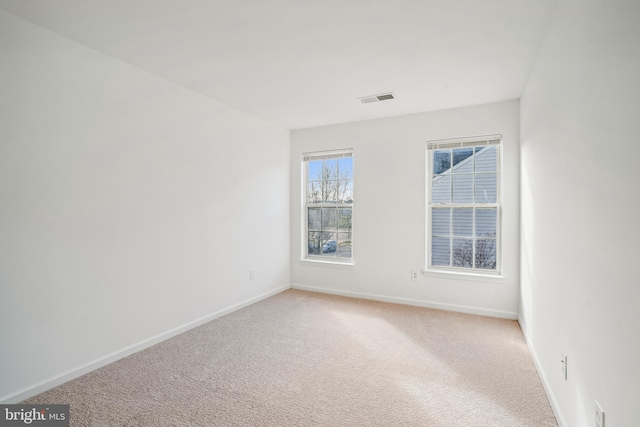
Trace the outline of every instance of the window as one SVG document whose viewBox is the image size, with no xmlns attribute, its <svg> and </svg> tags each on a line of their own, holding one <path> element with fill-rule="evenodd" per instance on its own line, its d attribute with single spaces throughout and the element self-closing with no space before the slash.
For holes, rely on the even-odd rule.
<svg viewBox="0 0 640 427">
<path fill-rule="evenodd" d="M 427 198 L 428 208 L 427 265 L 430 270 L 442 270 L 499 274 L 500 268 L 500 222 L 501 218 L 500 163 L 501 140 L 499 135 L 481 137 L 440 141 L 431 141 L 427 143 L 428 161 Z"/>
<path fill-rule="evenodd" d="M 306 244 L 304 254 L 305 258 L 318 260 L 348 262 L 352 259 L 352 218 L 353 196 L 353 167 L 352 150 L 345 150 L 311 153 L 303 154 L 304 192 L 305 207 L 304 230 Z"/>
</svg>

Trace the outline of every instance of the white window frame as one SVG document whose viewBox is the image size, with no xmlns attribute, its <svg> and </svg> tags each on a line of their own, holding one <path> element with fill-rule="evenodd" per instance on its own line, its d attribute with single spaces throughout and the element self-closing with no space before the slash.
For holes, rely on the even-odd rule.
<svg viewBox="0 0 640 427">
<path fill-rule="evenodd" d="M 330 264 L 354 265 L 354 230 L 352 225 L 351 230 L 351 258 L 337 256 L 333 257 L 318 255 L 310 255 L 308 252 L 309 245 L 308 238 L 309 233 L 308 224 L 308 208 L 350 208 L 352 221 L 353 221 L 354 205 L 353 200 L 350 204 L 338 203 L 318 203 L 312 204 L 308 203 L 308 163 L 311 161 L 344 158 L 348 157 L 352 159 L 352 169 L 353 167 L 353 148 L 340 149 L 302 153 L 302 177 L 301 181 L 302 185 L 302 219 L 301 260 L 306 261 Z M 355 194 L 355 178 L 353 175 L 351 179 Z"/>
<path fill-rule="evenodd" d="M 480 136 L 427 141 L 426 146 L 426 228 L 427 232 L 426 241 L 426 252 L 425 272 L 452 273 L 467 274 L 483 276 L 494 276 L 501 277 L 502 271 L 502 181 L 503 172 L 502 159 L 502 135 L 498 134 Z M 496 269 L 492 270 L 475 268 L 475 263 L 471 268 L 467 267 L 432 265 L 432 207 L 437 205 L 452 208 L 496 208 Z M 444 204 L 440 203 L 436 204 L 431 203 L 432 191 L 433 163 L 433 152 L 440 149 L 473 148 L 493 145 L 497 147 L 496 171 L 497 177 L 496 203 L 453 203 L 453 197 L 451 203 Z M 475 220 L 473 225 L 475 234 Z M 473 251 L 475 256 L 475 243 Z"/>
</svg>

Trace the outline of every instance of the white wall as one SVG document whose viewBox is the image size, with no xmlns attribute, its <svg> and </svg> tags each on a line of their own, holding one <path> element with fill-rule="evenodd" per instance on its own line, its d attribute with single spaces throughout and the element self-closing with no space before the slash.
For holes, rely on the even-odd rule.
<svg viewBox="0 0 640 427">
<path fill-rule="evenodd" d="M 78 367 L 122 355 L 121 350 L 204 317 L 289 286 L 289 132 L 75 43 L 0 11 L 0 292 L 0 401 L 16 401 L 77 372 Z M 248 268 L 256 269 L 256 280 L 249 281 Z"/>
<path fill-rule="evenodd" d="M 607 427 L 638 425 L 638 405 L 640 398 L 640 284 L 636 267 L 640 258 L 640 43 L 640 3 L 636 0 L 562 0 L 545 44 L 542 49 L 521 101 L 522 203 L 522 291 L 520 319 L 564 426 L 594 426 L 594 400 L 598 400 L 605 412 Z M 559 358 L 562 351 L 568 355 L 568 381 L 561 379 Z"/>
<path fill-rule="evenodd" d="M 473 107 L 293 131 L 291 138 L 291 274 L 292 286 L 351 295 L 515 318 L 518 305 L 519 265 L 519 105 L 517 100 Z M 444 274 L 420 275 L 419 281 L 411 281 L 410 270 L 421 271 L 425 266 L 425 149 L 427 140 L 492 134 L 504 134 L 504 158 L 503 279 L 480 280 Z M 354 148 L 354 209 L 353 213 L 354 267 L 322 265 L 301 261 L 302 247 L 301 153 L 335 148 Z M 384 108 L 384 104 L 371 104 L 362 108 Z"/>
</svg>

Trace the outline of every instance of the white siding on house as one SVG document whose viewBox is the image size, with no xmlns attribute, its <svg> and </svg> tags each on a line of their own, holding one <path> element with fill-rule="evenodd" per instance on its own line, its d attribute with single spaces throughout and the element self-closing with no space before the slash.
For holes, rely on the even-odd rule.
<svg viewBox="0 0 640 427">
<path fill-rule="evenodd" d="M 484 147 L 477 151 L 474 156 L 469 157 L 451 168 L 432 178 L 432 183 L 433 201 L 446 203 L 451 201 L 451 176 L 453 173 L 453 201 L 463 203 L 495 203 L 497 191 L 496 156 L 497 146 L 492 146 L 488 147 Z M 484 174 L 476 176 L 475 184 L 473 178 L 469 175 L 465 175 L 462 177 L 455 177 L 460 174 L 470 174 L 474 172 Z"/>
</svg>

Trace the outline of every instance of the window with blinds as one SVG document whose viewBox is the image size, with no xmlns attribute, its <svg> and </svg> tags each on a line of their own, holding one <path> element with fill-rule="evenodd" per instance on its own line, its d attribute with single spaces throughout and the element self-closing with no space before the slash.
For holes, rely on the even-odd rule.
<svg viewBox="0 0 640 427">
<path fill-rule="evenodd" d="M 501 135 L 492 135 L 483 137 L 427 142 L 428 171 L 427 188 L 428 215 L 427 226 L 427 269 L 496 273 L 500 272 L 500 224 L 501 214 L 500 167 Z"/>
<path fill-rule="evenodd" d="M 351 149 L 310 153 L 303 154 L 304 191 L 305 208 L 304 229 L 306 248 L 303 252 L 305 258 L 319 260 L 349 262 L 353 257 L 352 231 L 353 187 L 353 158 Z"/>
</svg>

